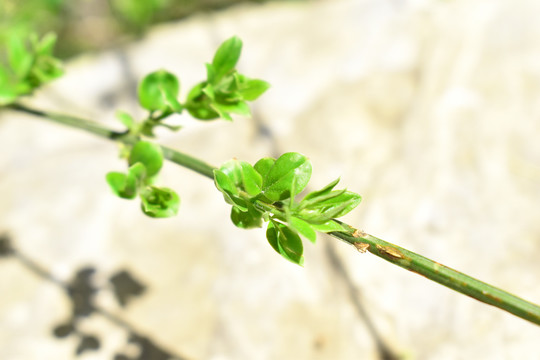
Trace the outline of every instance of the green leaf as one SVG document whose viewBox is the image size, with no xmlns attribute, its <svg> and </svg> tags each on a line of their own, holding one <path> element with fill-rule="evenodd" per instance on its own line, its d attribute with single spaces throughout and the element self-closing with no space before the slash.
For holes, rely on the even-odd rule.
<svg viewBox="0 0 540 360">
<path fill-rule="evenodd" d="M 176 76 L 164 70 L 158 70 L 146 76 L 139 85 L 138 90 L 139 101 L 142 107 L 148 110 L 153 111 L 160 110 L 165 111 L 169 109 L 177 110 L 181 110 L 181 107 L 177 100 L 180 89 L 180 85 Z"/>
<path fill-rule="evenodd" d="M 333 181 L 321 189 L 320 190 L 311 192 L 304 197 L 303 201 L 309 200 L 320 197 L 322 195 L 324 195 L 328 193 L 339 183 L 340 179 L 341 178 L 338 178 Z"/>
<path fill-rule="evenodd" d="M 278 232 L 273 222 L 269 222 L 266 233 L 266 236 L 269 243 L 272 247 L 277 253 L 280 253 L 280 251 L 278 243 Z"/>
<path fill-rule="evenodd" d="M 138 162 L 142 163 L 145 166 L 148 178 L 157 174 L 160 170 L 163 164 L 163 155 L 161 147 L 157 144 L 145 141 L 139 141 L 134 145 L 132 149 L 128 160 L 130 166 Z"/>
<path fill-rule="evenodd" d="M 261 193 L 262 183 L 262 178 L 260 174 L 247 162 L 241 161 L 240 163 L 241 167 L 242 185 L 245 191 L 251 196 L 255 196 Z"/>
<path fill-rule="evenodd" d="M 276 160 L 273 158 L 267 157 L 261 159 L 255 163 L 254 167 L 257 172 L 261 175 L 263 179 L 265 178 L 270 170 L 274 164 Z"/>
<path fill-rule="evenodd" d="M 223 42 L 217 50 L 214 56 L 212 63 L 213 68 L 215 72 L 214 77 L 214 81 L 218 81 L 225 75 L 229 72 L 234 69 L 239 59 L 242 47 L 242 41 L 238 37 L 234 36 Z"/>
<path fill-rule="evenodd" d="M 55 33 L 50 32 L 46 34 L 42 37 L 42 38 L 36 45 L 36 50 L 37 54 L 42 55 L 52 55 L 54 47 L 56 43 L 57 39 L 57 37 Z"/>
<path fill-rule="evenodd" d="M 135 126 L 135 122 L 132 116 L 126 112 L 121 111 L 117 111 L 115 114 L 116 118 L 123 124 L 127 127 L 127 129 L 131 131 Z"/>
<path fill-rule="evenodd" d="M 274 250 L 280 254 L 286 259 L 298 265 L 303 265 L 304 260 L 303 255 L 303 246 L 300 237 L 293 231 L 286 226 L 277 222 L 271 221 L 268 225 L 266 235 L 268 241 Z"/>
<path fill-rule="evenodd" d="M 237 185 L 235 182 L 234 178 L 230 177 L 228 173 L 223 170 L 219 169 L 214 169 L 214 179 L 216 187 L 222 192 L 233 195 L 237 195 L 238 193 Z"/>
<path fill-rule="evenodd" d="M 298 234 L 302 235 L 312 242 L 313 243 L 317 242 L 316 241 L 316 231 L 314 230 L 312 225 L 301 219 L 297 217 L 293 216 L 288 221 L 291 228 L 295 230 Z"/>
<path fill-rule="evenodd" d="M 9 77 L 8 72 L 0 63 L 0 106 L 9 104 L 13 102 L 17 99 L 19 93 L 18 92 L 13 83 L 11 83 Z"/>
<path fill-rule="evenodd" d="M 144 167 L 141 163 L 137 163 L 130 167 L 127 174 L 122 173 L 118 172 L 110 172 L 106 175 L 106 179 L 112 190 L 116 195 L 122 198 L 128 199 L 132 199 L 136 197 L 138 188 L 143 179 L 145 175 L 146 171 Z"/>
<path fill-rule="evenodd" d="M 362 199 L 361 196 L 353 192 L 341 190 L 342 191 L 333 191 L 321 197 L 329 197 L 325 200 L 311 204 L 306 208 L 318 211 L 328 218 L 337 218 L 343 216 L 351 211 L 360 204 Z"/>
<path fill-rule="evenodd" d="M 122 198 L 129 199 L 133 199 L 137 194 L 136 187 L 128 186 L 128 177 L 126 174 L 119 172 L 110 172 L 106 174 L 106 180 L 109 185 L 114 193 L 118 196 Z"/>
<path fill-rule="evenodd" d="M 171 217 L 177 214 L 179 208 L 180 200 L 177 194 L 172 189 L 166 188 L 161 188 L 153 186 L 150 186 L 140 193 L 142 211 L 148 216 L 156 218 L 162 218 Z"/>
<path fill-rule="evenodd" d="M 231 210 L 231 217 L 230 215 L 232 221 L 237 227 L 245 229 L 256 228 L 260 228 L 262 225 L 262 214 L 258 211 L 252 206 L 248 206 L 248 211 L 243 211 L 239 208 L 237 206 L 233 206 Z"/>
<path fill-rule="evenodd" d="M 223 193 L 227 203 L 238 206 L 243 211 L 247 211 L 247 205 L 246 200 L 240 197 L 240 191 L 244 191 L 242 169 L 242 162 L 233 159 L 226 162 L 218 169 L 214 170 L 214 179 L 216 187 Z"/>
<path fill-rule="evenodd" d="M 63 74 L 62 63 L 57 59 L 51 56 L 43 55 L 38 55 L 36 59 L 28 77 L 28 81 L 29 80 L 33 87 L 35 87 L 59 77 Z"/>
<path fill-rule="evenodd" d="M 303 253 L 303 247 L 302 242 L 299 236 L 292 230 L 288 227 L 279 223 L 277 226 L 278 234 L 278 243 L 279 253 L 288 260 L 294 263 L 299 265 L 303 265 L 304 260 Z"/>
<path fill-rule="evenodd" d="M 191 115 L 195 118 L 201 120 L 211 120 L 219 118 L 219 114 L 215 110 L 211 108 L 210 103 L 210 98 L 202 90 L 207 86 L 207 82 L 201 82 L 193 87 L 190 91 L 187 97 L 186 108 Z"/>
<path fill-rule="evenodd" d="M 212 102 L 210 106 L 220 115 L 220 117 L 226 120 L 232 121 L 230 113 L 238 114 L 244 116 L 249 116 L 251 113 L 249 107 L 245 101 L 239 101 L 235 103 L 230 103 Z"/>
<path fill-rule="evenodd" d="M 291 152 L 284 154 L 277 159 L 266 175 L 263 180 L 263 191 L 265 196 L 272 201 L 277 201 L 285 199 L 295 195 L 303 190 L 309 181 L 312 169 L 311 164 L 306 157 L 298 153 Z M 292 182 L 295 181 L 295 191 L 291 195 Z"/>
<path fill-rule="evenodd" d="M 23 40 L 21 36 L 13 35 L 8 40 L 8 49 L 9 63 L 14 72 L 19 78 L 23 78 L 27 75 L 31 68 L 35 57 L 35 55 L 27 49 Z"/>
<path fill-rule="evenodd" d="M 320 224 L 311 224 L 312 228 L 317 231 L 326 233 L 335 231 L 338 232 L 346 232 L 350 231 L 350 230 L 337 222 L 333 220 L 329 220 L 325 222 Z"/>
<path fill-rule="evenodd" d="M 265 81 L 257 79 L 248 80 L 242 89 L 239 89 L 238 92 L 244 100 L 250 101 L 254 101 L 270 88 L 270 84 Z"/>
<path fill-rule="evenodd" d="M 246 192 L 249 196 L 253 197 L 261 193 L 262 182 L 262 178 L 249 163 L 233 159 L 226 162 L 218 169 L 214 171 L 214 177 L 216 185 L 220 191 L 228 193 L 230 195 L 238 195 L 240 190 Z"/>
</svg>

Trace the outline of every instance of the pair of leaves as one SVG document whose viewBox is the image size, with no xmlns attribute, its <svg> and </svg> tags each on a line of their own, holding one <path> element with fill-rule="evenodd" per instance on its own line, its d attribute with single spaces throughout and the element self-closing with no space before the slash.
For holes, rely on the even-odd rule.
<svg viewBox="0 0 540 360">
<path fill-rule="evenodd" d="M 207 80 L 195 85 L 188 94 L 186 107 L 192 116 L 201 120 L 210 120 L 220 117 L 227 120 L 232 121 L 231 113 L 237 114 L 245 116 L 250 116 L 250 111 L 246 101 L 253 101 L 265 92 L 270 86 L 267 82 L 257 79 L 251 79 L 243 75 L 239 74 L 235 68 L 240 56 L 242 47 L 242 42 L 238 37 L 234 36 L 221 44 L 214 56 L 212 63 L 206 63 L 207 75 Z"/>
<path fill-rule="evenodd" d="M 19 96 L 31 93 L 36 88 L 62 75 L 63 73 L 61 62 L 56 58 L 52 54 L 56 40 L 56 36 L 50 33 L 39 39 L 36 34 L 32 34 L 27 38 L 15 33 L 8 38 L 7 47 L 8 52 L 7 56 L 8 62 L 7 66 L 0 65 L 0 106 L 14 102 Z"/>
<path fill-rule="evenodd" d="M 153 183 L 163 164 L 163 154 L 160 145 L 145 141 L 140 141 L 135 144 L 131 150 L 128 158 L 128 162 L 130 166 L 127 173 L 115 172 L 108 172 L 106 179 L 112 190 L 118 196 L 125 199 L 134 199 L 138 194 L 141 199 L 141 207 L 143 212 L 148 216 L 158 218 L 174 216 L 178 212 L 180 200 L 177 194 L 172 189 L 154 186 Z"/>
</svg>

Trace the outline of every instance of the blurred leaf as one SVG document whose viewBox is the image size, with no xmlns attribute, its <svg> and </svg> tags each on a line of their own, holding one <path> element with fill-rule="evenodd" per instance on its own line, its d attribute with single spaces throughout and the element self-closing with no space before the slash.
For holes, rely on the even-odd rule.
<svg viewBox="0 0 540 360">
<path fill-rule="evenodd" d="M 219 118 L 219 114 L 210 106 L 211 100 L 202 90 L 207 86 L 207 82 L 201 82 L 193 87 L 190 91 L 187 97 L 186 108 L 191 115 L 195 118 L 201 120 L 211 120 Z"/>
<path fill-rule="evenodd" d="M 217 50 L 214 56 L 212 63 L 213 69 L 215 73 L 214 77 L 216 82 L 229 72 L 234 69 L 239 59 L 242 47 L 242 41 L 238 37 L 234 36 L 223 42 Z"/>
<path fill-rule="evenodd" d="M 14 35 L 9 38 L 8 47 L 9 63 L 12 69 L 17 76 L 22 79 L 27 75 L 31 68 L 35 57 L 26 47 L 23 39 L 19 36 Z"/>
<path fill-rule="evenodd" d="M 172 189 L 166 188 L 161 188 L 153 186 L 148 186 L 145 191 L 141 191 L 140 195 L 142 203 L 140 204 L 143 211 L 147 216 L 157 218 L 163 218 L 175 216 L 178 211 L 180 203 L 180 199 L 176 193 Z"/>
<path fill-rule="evenodd" d="M 163 153 L 161 147 L 157 144 L 151 142 L 143 141 L 138 141 L 133 147 L 130 154 L 129 159 L 129 166 L 139 162 L 143 164 L 146 169 L 146 175 L 149 177 L 156 175 L 160 170 L 163 164 Z"/>
<path fill-rule="evenodd" d="M 126 112 L 122 111 L 117 111 L 115 114 L 116 118 L 123 124 L 125 125 L 127 129 L 131 131 L 132 130 L 134 129 L 136 124 L 132 116 Z"/>
<path fill-rule="evenodd" d="M 241 95 L 242 99 L 249 101 L 253 101 L 260 97 L 264 92 L 270 88 L 270 84 L 265 81 L 257 79 L 250 79 L 243 75 L 236 73 L 234 75 L 236 82 L 237 92 Z"/>
<path fill-rule="evenodd" d="M 128 199 L 132 199 L 136 197 L 138 188 L 146 174 L 146 170 L 143 164 L 138 162 L 131 166 L 128 170 L 128 174 L 117 172 L 110 172 L 106 175 L 106 179 L 111 188 L 116 195 L 122 198 Z"/>
<path fill-rule="evenodd" d="M 180 85 L 176 76 L 164 70 L 159 70 L 145 76 L 139 85 L 138 90 L 139 101 L 142 107 L 148 110 L 153 111 L 160 110 L 165 111 L 172 108 L 174 111 L 181 110 L 181 107 L 177 100 L 180 89 Z"/>
<path fill-rule="evenodd" d="M 238 114 L 244 116 L 250 116 L 251 113 L 249 107 L 245 101 L 239 101 L 235 103 L 227 103 L 215 102 L 211 103 L 211 108 L 215 110 L 219 115 L 222 118 L 226 120 L 232 121 L 232 118 L 229 113 L 233 113 Z"/>
<path fill-rule="evenodd" d="M 46 34 L 45 34 L 41 40 L 37 42 L 36 46 L 36 50 L 37 54 L 42 55 L 52 55 L 54 48 L 56 43 L 57 37 L 55 33 L 50 32 Z"/>
</svg>

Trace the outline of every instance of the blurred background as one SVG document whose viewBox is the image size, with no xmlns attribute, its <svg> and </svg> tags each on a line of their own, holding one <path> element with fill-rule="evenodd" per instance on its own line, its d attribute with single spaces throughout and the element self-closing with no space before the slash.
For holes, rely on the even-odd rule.
<svg viewBox="0 0 540 360">
<path fill-rule="evenodd" d="M 533 0 L 315 0 L 293 1 L 168 0 L 130 1 L 3 0 L 0 4 L 0 44 L 12 33 L 55 31 L 59 35 L 57 53 L 66 60 L 65 75 L 24 102 L 33 107 L 76 115 L 121 129 L 113 114 L 120 109 L 144 117 L 136 101 L 136 83 L 147 73 L 162 68 L 177 74 L 182 84 L 182 100 L 190 88 L 205 76 L 204 63 L 210 61 L 219 43 L 235 34 L 245 42 L 239 68 L 245 75 L 270 81 L 272 88 L 253 105 L 253 119 L 237 117 L 234 122 L 198 122 L 183 114 L 174 120 L 184 128 L 178 133 L 157 132 L 162 143 L 217 165 L 233 157 L 253 162 L 259 158 L 296 150 L 310 157 L 313 165 L 312 188 L 321 187 L 341 175 L 341 184 L 363 196 L 363 203 L 344 220 L 372 234 L 540 304 L 540 98 L 540 3 Z M 539 327 L 459 294 L 323 235 L 315 246 L 305 242 L 306 260 L 304 268 L 286 262 L 267 244 L 263 230 L 240 230 L 229 221 L 229 207 L 208 179 L 172 164 L 165 165 L 161 182 L 178 191 L 182 202 L 178 217 L 160 220 L 145 218 L 136 202 L 115 198 L 105 181 L 105 173 L 125 169 L 114 143 L 24 115 L 4 111 L 0 113 L 0 279 L 0 360 L 84 359 L 145 360 L 188 359 L 539 359 Z"/>
</svg>

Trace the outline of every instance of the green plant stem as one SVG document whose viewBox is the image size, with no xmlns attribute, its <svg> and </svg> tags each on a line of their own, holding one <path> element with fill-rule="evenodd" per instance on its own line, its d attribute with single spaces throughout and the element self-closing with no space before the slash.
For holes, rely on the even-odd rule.
<svg viewBox="0 0 540 360">
<path fill-rule="evenodd" d="M 416 273 L 456 291 L 488 304 L 509 312 L 521 318 L 540 325 L 540 306 L 527 301 L 500 289 L 452 269 L 420 255 L 380 239 L 351 227 L 351 233 L 337 232 L 328 233 L 332 236 L 354 246 L 361 252 L 367 251 L 392 263 L 408 270 Z M 130 144 L 137 140 L 123 133 L 116 132 L 101 125 L 84 119 L 37 110 L 18 104 L 11 104 L 8 108 L 17 111 L 33 115 L 69 126 L 90 132 L 101 137 Z M 162 146 L 164 157 L 177 164 L 190 169 L 213 180 L 213 171 L 215 167 L 188 155 L 169 148 Z"/>
<path fill-rule="evenodd" d="M 80 118 L 56 113 L 38 110 L 16 103 L 6 107 L 8 108 L 17 111 L 37 116 L 57 123 L 84 130 L 103 138 L 122 142 L 126 144 L 134 144 L 138 139 L 124 132 L 118 132 L 111 129 L 107 128 L 100 124 L 95 122 Z M 165 158 L 177 164 L 192 170 L 200 174 L 213 179 L 213 171 L 216 167 L 208 164 L 198 159 L 165 146 L 161 146 Z"/>
</svg>

